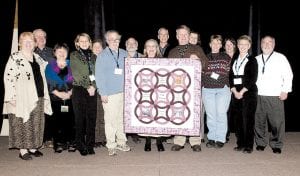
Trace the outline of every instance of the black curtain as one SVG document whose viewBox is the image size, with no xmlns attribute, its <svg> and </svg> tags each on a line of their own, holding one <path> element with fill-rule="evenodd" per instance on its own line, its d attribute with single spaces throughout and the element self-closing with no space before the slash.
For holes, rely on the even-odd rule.
<svg viewBox="0 0 300 176">
<path fill-rule="evenodd" d="M 85 24 L 85 30 L 92 38 L 93 39 L 103 39 L 105 31 L 105 25 L 104 6 L 104 0 L 88 0 L 86 4 L 85 5 L 84 12 L 85 12 L 84 16 L 86 17 L 84 22 Z"/>
<path fill-rule="evenodd" d="M 16 0 L 1 0 L 0 3 L 0 21 L 1 31 L 0 35 L 1 43 L 1 50 L 0 55 L 1 69 L 0 67 L 1 73 L 0 72 L 1 78 L 1 89 L 0 96 L 1 94 L 0 101 L 1 110 L 0 125 L 0 131 L 1 131 L 3 120 L 2 110 L 3 108 L 4 90 L 3 77 L 5 66 L 11 52 L 12 38 L 13 34 L 14 20 L 15 8 L 16 4 Z"/>
</svg>

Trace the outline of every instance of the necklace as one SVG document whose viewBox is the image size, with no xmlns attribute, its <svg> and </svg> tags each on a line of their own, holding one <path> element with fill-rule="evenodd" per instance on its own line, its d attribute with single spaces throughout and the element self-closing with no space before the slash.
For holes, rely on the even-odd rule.
<svg viewBox="0 0 300 176">
<path fill-rule="evenodd" d="M 177 47 L 180 57 L 183 58 L 185 53 L 186 52 L 188 48 L 188 44 L 186 45 L 182 48 L 179 46 Z"/>
</svg>

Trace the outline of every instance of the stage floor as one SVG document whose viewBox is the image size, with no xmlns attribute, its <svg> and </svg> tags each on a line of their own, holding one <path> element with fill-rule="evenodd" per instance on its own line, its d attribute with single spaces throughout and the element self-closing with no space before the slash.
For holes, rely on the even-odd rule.
<svg viewBox="0 0 300 176">
<path fill-rule="evenodd" d="M 133 150 L 129 152 L 120 152 L 115 156 L 108 156 L 107 148 L 95 148 L 96 155 L 82 157 L 79 152 L 71 153 L 64 151 L 60 154 L 54 153 L 52 149 L 48 148 L 42 149 L 44 156 L 30 161 L 23 161 L 18 156 L 19 150 L 8 150 L 8 137 L 0 137 L 0 175 L 3 176 L 201 176 L 270 176 L 300 176 L 300 132 L 288 132 L 286 135 L 285 144 L 281 154 L 274 154 L 269 146 L 262 152 L 255 151 L 251 154 L 245 154 L 233 150 L 235 143 L 235 136 L 232 134 L 229 142 L 221 149 L 208 148 L 202 143 L 202 152 L 193 152 L 189 144 L 186 144 L 184 149 L 178 152 L 170 151 L 172 144 L 164 144 L 167 151 L 161 152 L 157 152 L 156 144 L 152 144 L 152 152 L 144 152 L 144 138 L 141 144 L 136 144 L 129 138 L 129 144 Z"/>
</svg>

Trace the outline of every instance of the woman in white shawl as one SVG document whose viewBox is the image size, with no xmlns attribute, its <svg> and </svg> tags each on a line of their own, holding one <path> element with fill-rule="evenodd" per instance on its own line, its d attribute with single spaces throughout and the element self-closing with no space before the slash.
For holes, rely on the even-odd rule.
<svg viewBox="0 0 300 176">
<path fill-rule="evenodd" d="M 45 76 L 45 68 L 47 64 L 41 57 L 33 52 L 36 45 L 33 34 L 30 32 L 22 32 L 19 38 L 19 44 L 20 50 L 10 55 L 5 69 L 4 76 L 5 93 L 4 97 L 3 114 L 7 114 L 9 119 L 9 148 L 19 149 L 20 151 L 19 157 L 24 160 L 31 160 L 32 156 L 39 157 L 44 155 L 38 150 L 42 145 L 44 129 L 44 113 L 51 115 L 52 111 Z"/>
</svg>

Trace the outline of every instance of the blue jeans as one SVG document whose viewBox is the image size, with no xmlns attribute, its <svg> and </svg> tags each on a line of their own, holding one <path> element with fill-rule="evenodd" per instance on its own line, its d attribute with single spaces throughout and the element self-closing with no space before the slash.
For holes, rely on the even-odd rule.
<svg viewBox="0 0 300 176">
<path fill-rule="evenodd" d="M 229 106 L 231 98 L 231 93 L 229 87 L 225 85 L 224 88 L 203 88 L 202 91 L 202 97 L 207 116 L 207 122 L 208 132 L 207 136 L 208 140 L 218 141 L 221 142 L 225 143 L 226 139 L 226 135 L 228 127 L 227 120 L 227 113 Z"/>
</svg>

